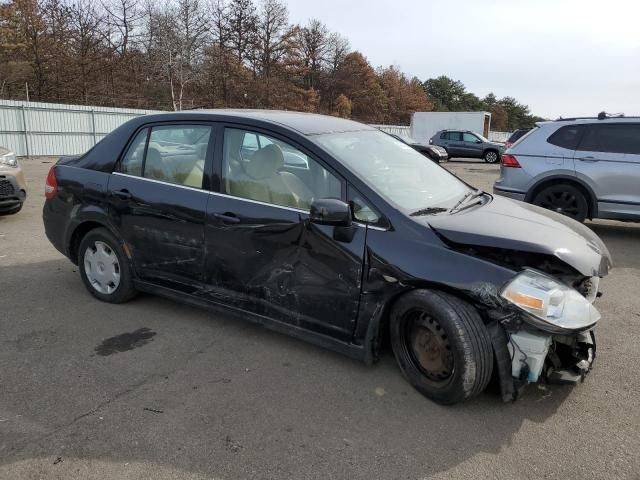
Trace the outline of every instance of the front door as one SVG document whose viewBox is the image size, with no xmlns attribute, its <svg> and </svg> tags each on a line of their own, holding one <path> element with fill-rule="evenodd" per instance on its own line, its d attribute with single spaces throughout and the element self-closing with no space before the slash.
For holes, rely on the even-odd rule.
<svg viewBox="0 0 640 480">
<path fill-rule="evenodd" d="M 212 132 L 211 126 L 202 124 L 190 125 L 179 124 L 150 126 L 141 129 L 134 138 L 109 181 L 110 214 L 132 258 L 137 277 L 186 291 L 193 291 L 195 286 L 202 282 L 205 250 L 204 231 L 208 193 L 203 187 L 206 176 Z"/>
<path fill-rule="evenodd" d="M 464 132 L 462 139 L 462 147 L 464 156 L 473 158 L 478 157 L 482 157 L 483 150 L 482 149 L 482 143 L 479 138 L 475 135 L 468 132 Z"/>
<path fill-rule="evenodd" d="M 308 208 L 313 200 L 319 198 L 345 198 L 344 182 L 327 168 L 283 138 L 259 132 L 261 148 L 251 153 L 246 147 L 247 140 L 254 143 L 256 132 L 227 128 L 224 135 L 224 147 L 218 150 L 222 159 L 222 193 L 211 193 L 207 210 L 207 260 L 206 274 L 209 299 L 282 322 L 345 340 L 351 338 L 358 312 L 366 232 L 366 226 L 354 225 L 350 235 L 336 235 L 336 227 L 316 225 L 309 222 Z"/>
</svg>

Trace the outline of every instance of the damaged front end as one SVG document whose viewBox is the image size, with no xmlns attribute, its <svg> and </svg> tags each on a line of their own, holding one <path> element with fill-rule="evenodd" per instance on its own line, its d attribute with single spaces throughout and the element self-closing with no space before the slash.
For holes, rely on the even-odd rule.
<svg viewBox="0 0 640 480">
<path fill-rule="evenodd" d="M 599 278 L 583 278 L 570 286 L 540 271 L 525 269 L 495 295 L 493 304 L 486 312 L 491 321 L 489 328 L 496 357 L 503 401 L 514 401 L 527 384 L 541 381 L 551 383 L 581 383 L 591 369 L 596 356 L 596 344 L 593 330 L 601 316 L 592 303 L 598 295 Z"/>
</svg>

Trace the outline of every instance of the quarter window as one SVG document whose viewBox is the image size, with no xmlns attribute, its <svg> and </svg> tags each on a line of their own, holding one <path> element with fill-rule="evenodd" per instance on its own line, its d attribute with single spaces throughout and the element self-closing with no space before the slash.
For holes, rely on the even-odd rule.
<svg viewBox="0 0 640 480">
<path fill-rule="evenodd" d="M 609 124 L 605 125 L 590 125 L 587 129 L 578 150 L 585 151 L 604 152 L 630 154 L 640 154 L 640 125 L 632 124 Z"/>
<path fill-rule="evenodd" d="M 579 125 L 563 126 L 550 136 L 547 140 L 548 143 L 564 148 L 572 150 L 576 150 L 579 141 L 583 130 L 583 127 Z"/>
<path fill-rule="evenodd" d="M 149 129 L 145 128 L 138 133 L 129 147 L 121 162 L 120 171 L 129 175 L 142 176 L 142 169 L 144 153 Z"/>
<path fill-rule="evenodd" d="M 224 141 L 223 172 L 225 191 L 230 195 L 277 205 L 307 210 L 315 198 L 341 198 L 341 182 L 337 177 L 298 149 L 287 143 L 273 137 L 237 129 L 226 129 Z M 249 145 L 257 145 L 258 149 L 252 150 Z"/>
<path fill-rule="evenodd" d="M 152 126 L 147 144 L 148 127 L 138 133 L 122 161 L 120 169 L 122 173 L 153 179 L 179 185 L 201 188 L 203 183 L 206 154 L 212 129 L 208 126 L 198 125 Z"/>
</svg>

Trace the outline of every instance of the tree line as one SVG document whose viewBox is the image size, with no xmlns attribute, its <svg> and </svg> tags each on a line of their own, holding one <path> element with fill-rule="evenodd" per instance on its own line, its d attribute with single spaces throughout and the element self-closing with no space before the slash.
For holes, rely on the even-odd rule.
<svg viewBox="0 0 640 480">
<path fill-rule="evenodd" d="M 529 120 L 528 108 L 507 97 L 498 101 L 493 95 L 481 100 L 466 91 L 461 83 L 442 77 L 421 82 L 417 77 L 410 78 L 394 66 L 374 68 L 363 54 L 352 49 L 347 38 L 331 30 L 319 20 L 312 19 L 303 25 L 290 23 L 286 4 L 279 0 L 74 0 L 11 0 L 0 5 L 0 98 L 25 99 L 27 95 L 34 101 L 170 110 L 201 108 L 268 108 L 325 113 L 372 123 L 408 124 L 413 111 L 487 109 L 494 114 L 493 129 L 521 126 Z M 468 102 L 470 94 L 477 102 Z"/>
</svg>

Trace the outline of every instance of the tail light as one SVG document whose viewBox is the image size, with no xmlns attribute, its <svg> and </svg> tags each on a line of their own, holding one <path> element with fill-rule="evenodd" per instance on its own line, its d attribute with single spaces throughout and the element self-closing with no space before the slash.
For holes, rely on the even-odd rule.
<svg viewBox="0 0 640 480">
<path fill-rule="evenodd" d="M 45 198 L 49 199 L 53 198 L 58 192 L 58 187 L 57 180 L 55 176 L 55 166 L 52 166 L 49 171 L 46 179 L 45 188 Z"/>
<path fill-rule="evenodd" d="M 512 168 L 521 168 L 521 166 L 514 155 L 508 154 L 502 154 L 501 159 L 501 164 L 503 167 Z"/>
</svg>

